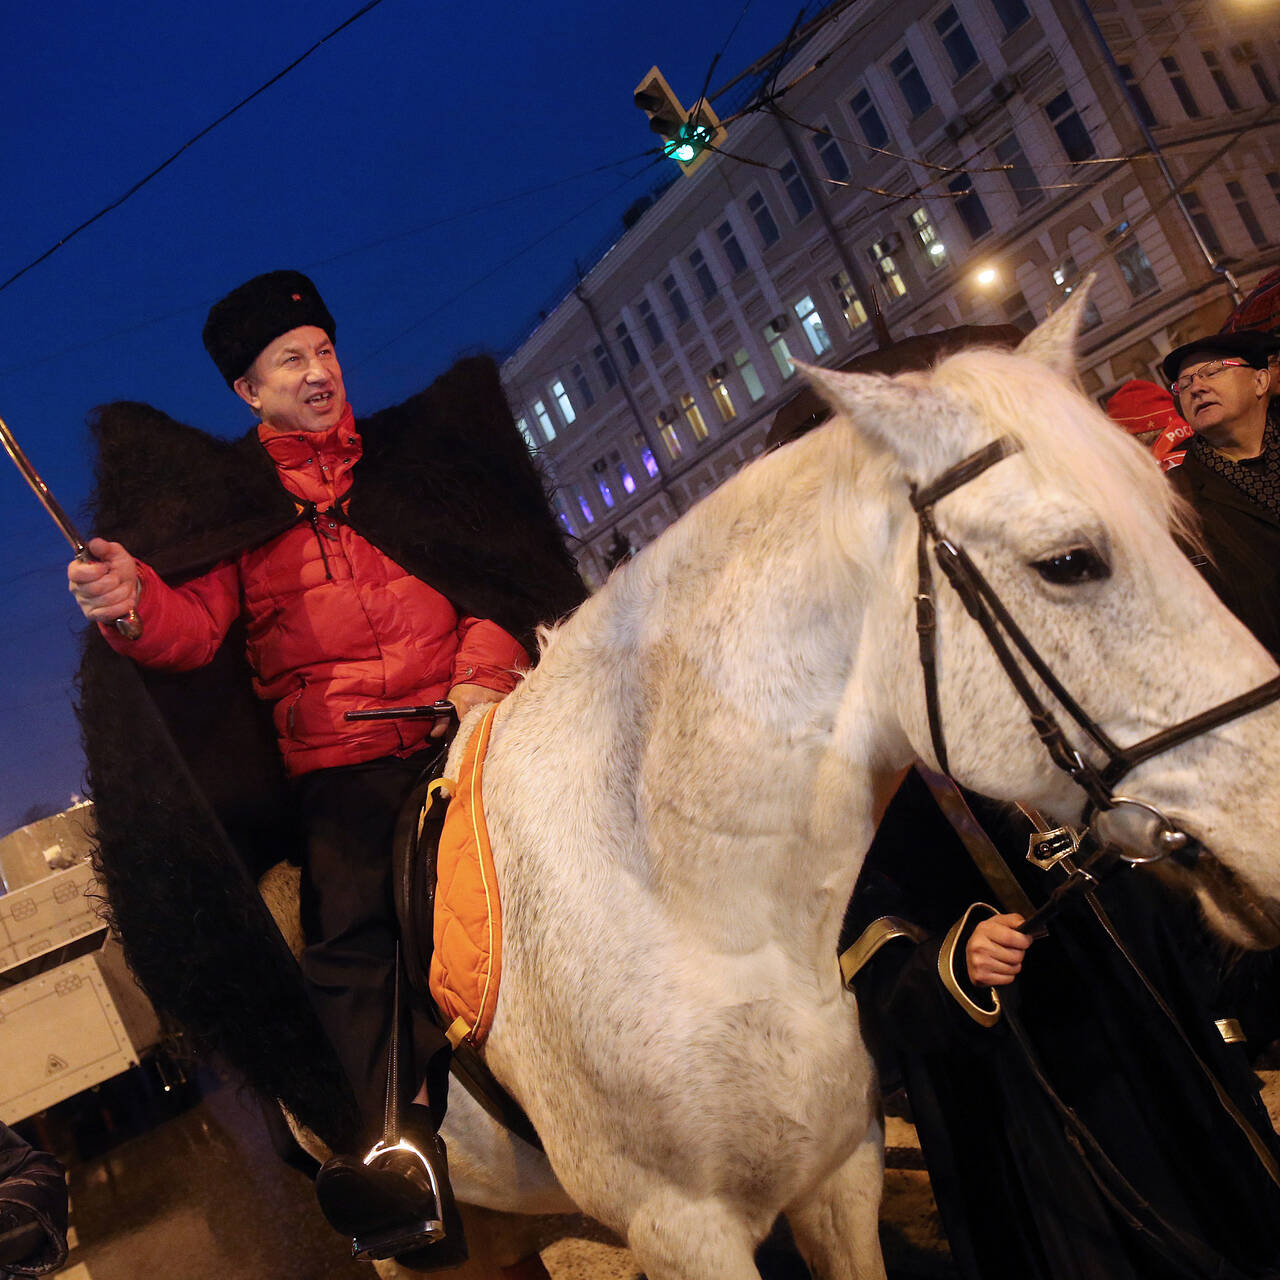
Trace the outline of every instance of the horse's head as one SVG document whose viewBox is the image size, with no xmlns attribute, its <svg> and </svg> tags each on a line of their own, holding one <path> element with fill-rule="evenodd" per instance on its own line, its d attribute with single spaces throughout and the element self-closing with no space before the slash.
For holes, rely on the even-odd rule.
<svg viewBox="0 0 1280 1280">
<path fill-rule="evenodd" d="M 1190 522 L 1149 456 L 1104 417 L 1073 383 L 1075 341 L 1085 290 L 1081 291 L 1012 352 L 976 348 L 950 356 L 930 370 L 889 377 L 807 370 L 839 415 L 826 431 L 851 432 L 882 464 L 863 473 L 885 475 L 892 548 L 879 583 L 882 679 L 904 738 L 923 759 L 936 760 L 916 631 L 920 521 L 910 499 L 943 481 L 937 502 L 927 507 L 941 542 L 962 549 L 1052 674 L 1108 742 L 1123 749 L 1275 678 L 1276 664 L 1216 598 L 1174 541 L 1189 536 Z M 1280 705 L 1273 701 L 1126 768 L 1114 790 L 1150 806 L 1122 805 L 1097 820 L 1106 837 L 1135 851 L 1150 852 L 1159 833 L 1181 828 L 1204 853 L 1195 868 L 1169 867 L 1166 873 L 1193 886 L 1214 926 L 1244 946 L 1280 943 L 1280 806 Z M 1067 821 L 1079 819 L 1087 799 L 1078 782 L 1053 763 L 1034 730 L 1028 708 L 989 640 L 943 575 L 928 542 L 937 613 L 938 717 L 952 775 L 991 797 L 1029 801 Z M 1033 699 L 1044 703 L 1061 724 L 1069 747 L 1103 771 L 1108 761 L 1019 652 L 1015 660 Z M 1003 459 L 957 476 L 951 469 L 1003 437 L 1013 446 Z"/>
</svg>

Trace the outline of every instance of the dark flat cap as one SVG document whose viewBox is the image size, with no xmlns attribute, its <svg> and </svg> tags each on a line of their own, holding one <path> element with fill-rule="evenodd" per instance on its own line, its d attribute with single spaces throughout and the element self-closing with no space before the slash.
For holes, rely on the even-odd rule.
<svg viewBox="0 0 1280 1280">
<path fill-rule="evenodd" d="M 282 334 L 303 326 L 315 326 L 325 331 L 331 340 L 336 339 L 336 325 L 313 283 L 303 274 L 290 270 L 279 270 L 257 276 L 236 288 L 212 306 L 201 335 L 206 349 L 229 386 L 246 373 L 263 349 Z"/>
<path fill-rule="evenodd" d="M 1193 356 L 1208 359 L 1215 357 L 1235 357 L 1243 359 L 1254 368 L 1266 368 L 1270 354 L 1280 350 L 1280 338 L 1259 331 L 1243 330 L 1237 332 L 1208 334 L 1178 347 L 1162 360 L 1161 368 L 1167 383 L 1172 384 L 1178 377 L 1183 364 Z"/>
</svg>

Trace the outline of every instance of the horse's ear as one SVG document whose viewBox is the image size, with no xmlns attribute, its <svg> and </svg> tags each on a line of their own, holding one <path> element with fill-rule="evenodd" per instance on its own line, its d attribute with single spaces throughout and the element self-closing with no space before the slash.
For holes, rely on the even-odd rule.
<svg viewBox="0 0 1280 1280">
<path fill-rule="evenodd" d="M 1091 272 L 1080 285 L 1073 290 L 1064 303 L 1019 344 L 1016 353 L 1039 361 L 1065 377 L 1072 378 L 1076 368 L 1076 344 L 1089 294 L 1097 274 Z"/>
</svg>

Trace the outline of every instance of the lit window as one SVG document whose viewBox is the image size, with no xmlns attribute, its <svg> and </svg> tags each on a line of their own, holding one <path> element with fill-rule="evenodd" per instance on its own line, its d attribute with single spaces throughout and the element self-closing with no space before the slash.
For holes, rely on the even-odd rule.
<svg viewBox="0 0 1280 1280">
<path fill-rule="evenodd" d="M 673 275 L 667 275 L 662 283 L 678 328 L 691 318 L 691 313 L 678 283 Z"/>
<path fill-rule="evenodd" d="M 577 531 L 561 494 L 557 491 L 553 496 L 553 503 L 557 519 L 566 532 L 573 536 L 577 536 Z"/>
<path fill-rule="evenodd" d="M 1228 110 L 1237 111 L 1241 109 L 1241 103 L 1215 52 L 1208 50 L 1203 50 L 1202 55 L 1218 90 Z"/>
<path fill-rule="evenodd" d="M 1021 210 L 1025 209 L 1043 198 L 1036 174 L 1030 165 L 1014 133 L 1010 133 L 996 143 L 994 150 L 996 158 L 1000 164 L 1006 166 L 1005 175 Z"/>
<path fill-rule="evenodd" d="M 1172 56 L 1162 56 L 1160 61 L 1185 112 L 1189 118 L 1199 118 L 1203 114 L 1186 80 L 1176 59 Z"/>
<path fill-rule="evenodd" d="M 795 371 L 790 350 L 783 332 L 789 318 L 783 316 L 769 322 L 763 329 L 763 335 L 783 379 L 788 379 L 794 375 Z"/>
<path fill-rule="evenodd" d="M 657 416 L 657 423 L 660 436 L 669 456 L 673 461 L 682 457 L 683 448 L 673 420 L 669 419 L 668 415 L 665 411 Z"/>
<path fill-rule="evenodd" d="M 624 321 L 616 325 L 615 334 L 631 369 L 635 368 L 640 362 L 639 353 Z"/>
<path fill-rule="evenodd" d="M 615 505 L 615 501 L 611 487 L 608 481 L 606 460 L 602 458 L 595 461 L 592 465 L 598 491 L 606 509 L 612 509 Z"/>
<path fill-rule="evenodd" d="M 1075 163 L 1094 157 L 1096 150 L 1089 134 L 1074 105 L 1069 93 L 1064 92 L 1047 103 L 1045 108 L 1046 114 L 1059 139 L 1069 160 Z"/>
<path fill-rule="evenodd" d="M 794 311 L 815 355 L 821 355 L 831 349 L 832 344 L 812 296 L 807 295 L 794 304 Z"/>
<path fill-rule="evenodd" d="M 636 306 L 636 310 L 647 332 L 651 346 L 655 350 L 665 342 L 665 337 L 651 305 L 647 299 L 641 299 Z"/>
<path fill-rule="evenodd" d="M 990 219 L 980 198 L 974 189 L 970 176 L 963 174 L 949 182 L 948 188 L 955 196 L 955 208 L 971 238 L 975 240 L 990 231 L 992 226 Z"/>
<path fill-rule="evenodd" d="M 585 407 L 590 408 L 594 403 L 595 397 L 582 365 L 576 362 L 572 367 L 571 374 Z"/>
<path fill-rule="evenodd" d="M 617 385 L 617 374 L 612 361 L 603 344 L 599 344 L 595 346 L 593 354 L 607 390 Z"/>
<path fill-rule="evenodd" d="M 557 380 L 550 386 L 551 393 L 557 404 L 566 425 L 571 424 L 575 421 L 577 416 L 563 381 Z"/>
<path fill-rule="evenodd" d="M 947 266 L 948 258 L 946 248 L 929 216 L 927 209 L 922 206 L 913 211 L 909 216 L 913 231 L 923 251 L 924 260 L 932 270 L 937 270 Z"/>
<path fill-rule="evenodd" d="M 1118 64 L 1121 77 L 1131 101 L 1142 123 L 1149 128 L 1158 126 L 1158 121 L 1139 83 L 1133 67 L 1129 64 Z"/>
<path fill-rule="evenodd" d="M 1223 256 L 1224 248 L 1216 228 L 1210 218 L 1198 193 L 1192 190 L 1182 192 L 1183 201 L 1192 221 L 1203 240 L 1216 258 Z"/>
<path fill-rule="evenodd" d="M 898 84 L 904 100 L 913 117 L 917 117 L 934 104 L 931 96 L 909 50 L 904 49 L 890 61 L 890 70 Z"/>
<path fill-rule="evenodd" d="M 593 524 L 595 520 L 595 516 L 585 495 L 579 486 L 574 486 L 572 492 L 577 505 L 583 519 L 587 525 Z"/>
<path fill-rule="evenodd" d="M 1114 257 L 1132 296 L 1136 299 L 1157 290 L 1159 283 L 1148 258 L 1139 242 L 1129 234 L 1132 225 L 1124 220 L 1105 235 L 1108 245 L 1119 246 L 1114 249 Z"/>
<path fill-rule="evenodd" d="M 949 6 L 934 20 L 934 27 L 952 64 L 957 80 L 978 63 L 978 56 L 969 36 L 953 6 Z"/>
<path fill-rule="evenodd" d="M 729 221 L 725 221 L 717 227 L 717 235 L 734 276 L 747 269 L 748 262 Z"/>
<path fill-rule="evenodd" d="M 556 432 L 547 408 L 542 400 L 538 400 L 533 403 L 533 413 L 547 441 L 555 440 Z"/>
<path fill-rule="evenodd" d="M 695 439 L 700 443 L 708 438 L 708 430 L 703 417 L 692 393 L 685 393 L 680 396 L 680 404 L 683 415 Z"/>
<path fill-rule="evenodd" d="M 694 250 L 689 256 L 688 260 L 701 289 L 705 300 L 709 300 L 717 296 L 718 288 L 709 266 L 701 250 Z"/>
<path fill-rule="evenodd" d="M 636 431 L 632 442 L 650 479 L 656 479 L 659 475 L 658 465 L 643 433 Z"/>
<path fill-rule="evenodd" d="M 780 232 L 763 195 L 759 192 L 752 192 L 747 199 L 747 206 L 752 215 L 764 246 L 769 247 L 780 239 Z"/>
<path fill-rule="evenodd" d="M 812 140 L 815 151 L 828 177 L 836 182 L 844 183 L 850 178 L 850 170 L 837 141 L 828 130 L 824 129 L 812 135 Z"/>
<path fill-rule="evenodd" d="M 841 310 L 851 331 L 855 330 L 867 322 L 867 314 L 865 306 L 856 291 L 846 270 L 842 270 L 831 278 L 831 284 L 837 296 Z"/>
<path fill-rule="evenodd" d="M 1069 296 L 1080 279 L 1080 272 L 1073 256 L 1069 255 L 1052 273 L 1052 278 L 1064 297 Z M 1094 302 L 1090 299 L 1086 303 L 1082 321 L 1083 328 L 1087 330 L 1101 323 L 1102 318 Z"/>
<path fill-rule="evenodd" d="M 615 465 L 620 481 L 625 492 L 630 495 L 635 493 L 637 489 L 637 484 L 631 473 L 623 461 L 620 451 L 614 449 L 609 455 Z"/>
<path fill-rule="evenodd" d="M 1001 21 L 1006 35 L 1011 33 L 1030 18 L 1030 14 L 1023 0 L 992 0 L 992 6 Z"/>
<path fill-rule="evenodd" d="M 750 359 L 746 348 L 739 348 L 734 355 L 734 363 L 741 377 L 752 402 L 757 402 L 765 396 L 765 389 Z"/>
<path fill-rule="evenodd" d="M 895 233 L 869 246 L 867 252 L 882 277 L 886 290 L 892 299 L 905 296 L 907 289 L 893 256 L 900 246 L 900 239 Z"/>
<path fill-rule="evenodd" d="M 814 209 L 813 199 L 794 161 L 789 159 L 779 170 L 779 175 L 793 208 L 797 221 L 802 220 Z"/>
<path fill-rule="evenodd" d="M 889 141 L 888 132 L 868 92 L 864 89 L 859 91 L 850 101 L 850 107 L 868 145 L 877 149 L 884 149 Z"/>
<path fill-rule="evenodd" d="M 530 450 L 536 452 L 539 446 L 530 429 L 526 418 L 522 416 L 516 420 L 517 428 L 525 440 Z"/>
<path fill-rule="evenodd" d="M 720 365 L 706 375 L 707 384 L 722 422 L 727 423 L 736 417 L 736 410 L 733 404 L 730 392 L 720 371 L 724 371 L 724 366 Z"/>
</svg>

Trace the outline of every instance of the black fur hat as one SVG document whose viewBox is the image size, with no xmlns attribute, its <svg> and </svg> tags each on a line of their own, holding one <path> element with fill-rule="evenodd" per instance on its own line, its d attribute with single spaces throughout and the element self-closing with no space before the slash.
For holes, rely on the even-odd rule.
<svg viewBox="0 0 1280 1280">
<path fill-rule="evenodd" d="M 332 342 L 336 337 L 336 325 L 313 283 L 303 274 L 290 270 L 278 270 L 254 277 L 216 302 L 210 310 L 202 334 L 204 345 L 230 388 L 247 371 L 264 348 L 278 337 L 298 327 L 313 325 L 324 330 Z"/>
</svg>

